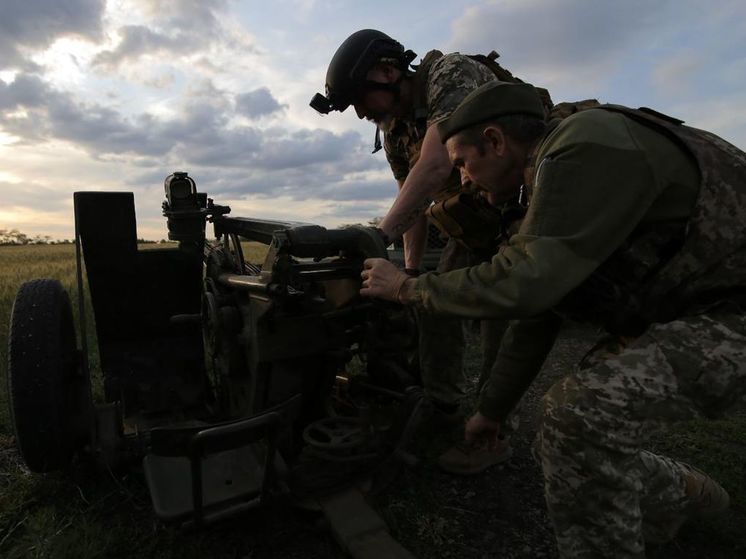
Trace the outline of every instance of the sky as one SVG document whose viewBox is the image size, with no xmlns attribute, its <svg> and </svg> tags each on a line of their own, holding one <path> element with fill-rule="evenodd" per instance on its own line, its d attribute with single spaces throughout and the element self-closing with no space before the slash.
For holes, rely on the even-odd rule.
<svg viewBox="0 0 746 559">
<path fill-rule="evenodd" d="M 374 27 L 390 35 L 422 57 L 430 49 L 471 54 L 499 51 L 501 64 L 523 80 L 549 89 L 555 102 L 590 98 L 632 106 L 648 106 L 712 131 L 741 148 L 746 148 L 746 6 L 742 0 L 423 0 L 366 2 L 347 0 L 0 0 L 0 228 L 56 238 L 73 238 L 72 192 L 83 190 L 134 191 L 140 238 L 158 239 L 167 236 L 161 209 L 164 177 L 175 171 L 187 171 L 216 203 L 230 205 L 234 216 L 301 221 L 329 226 L 367 221 L 385 214 L 397 191 L 383 153 L 371 154 L 374 126 L 357 118 L 353 110 L 321 117 L 307 105 L 312 95 L 323 88 L 327 64 L 339 44 L 355 30 Z"/>
</svg>

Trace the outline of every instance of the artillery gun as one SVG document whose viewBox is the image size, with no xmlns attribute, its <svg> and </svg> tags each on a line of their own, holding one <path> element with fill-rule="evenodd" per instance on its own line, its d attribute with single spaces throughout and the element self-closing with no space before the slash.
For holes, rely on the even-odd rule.
<svg viewBox="0 0 746 559">
<path fill-rule="evenodd" d="M 36 473 L 65 469 L 76 459 L 90 457 L 109 468 L 142 466 L 157 517 L 186 526 L 199 526 L 262 504 L 280 495 L 318 499 L 331 519 L 348 516 L 344 507 L 364 506 L 356 495 L 340 493 L 362 478 L 371 478 L 401 463 L 415 461 L 405 448 L 424 409 L 422 394 L 408 358 L 417 339 L 410 315 L 400 306 L 361 299 L 358 294 L 363 259 L 387 256 L 387 248 L 375 230 L 357 225 L 337 230 L 301 223 L 230 217 L 230 208 L 214 204 L 187 173 L 175 173 L 166 178 L 163 210 L 172 244 L 155 250 L 138 250 L 133 194 L 120 192 L 76 192 L 74 197 L 81 348 L 77 344 L 70 300 L 57 280 L 34 280 L 21 286 L 12 311 L 8 369 L 10 403 L 17 443 L 27 467 Z M 93 402 L 86 332 L 84 282 L 88 280 L 103 381 L 103 402 Z M 243 257 L 246 240 L 267 246 L 263 264 L 251 263 Z M 349 549 L 354 548 L 355 534 L 371 527 L 337 529 L 338 539 Z M 389 556 L 407 556 L 393 541 L 381 543 Z M 214 226 L 214 240 L 206 239 L 206 224 Z M 352 360 L 358 363 L 358 375 L 348 374 Z"/>
</svg>

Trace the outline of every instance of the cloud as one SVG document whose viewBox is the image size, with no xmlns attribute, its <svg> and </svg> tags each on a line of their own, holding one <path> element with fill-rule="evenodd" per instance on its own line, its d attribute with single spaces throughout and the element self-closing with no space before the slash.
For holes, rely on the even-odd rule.
<svg viewBox="0 0 746 559">
<path fill-rule="evenodd" d="M 468 9 L 453 25 L 450 47 L 465 52 L 479 52 L 489 45 L 503 55 L 500 61 L 516 74 L 530 81 L 539 76 L 550 82 L 581 79 L 589 84 L 597 84 L 608 75 L 626 51 L 625 46 L 633 46 L 660 36 L 665 30 L 659 24 L 675 14 L 679 3 L 669 0 L 652 3 L 645 0 L 628 0 L 624 2 L 606 2 L 594 0 L 506 0 L 489 2 Z"/>
<path fill-rule="evenodd" d="M 395 181 L 387 176 L 388 172 L 376 158 L 371 157 L 356 166 L 351 166 L 345 161 L 339 161 L 332 164 L 313 163 L 301 168 L 290 168 L 269 171 L 265 169 L 249 167 L 241 169 L 203 169 L 195 168 L 192 173 L 198 179 L 202 188 L 221 199 L 246 198 L 270 198 L 285 197 L 295 201 L 312 200 L 322 200 L 328 203 L 358 203 L 362 204 L 379 201 L 389 201 L 396 195 L 397 189 Z M 355 172 L 362 167 L 368 167 L 365 172 Z"/>
<path fill-rule="evenodd" d="M 288 107 L 286 104 L 280 104 L 272 95 L 267 87 L 262 87 L 246 93 L 236 95 L 236 111 L 240 114 L 252 119 L 268 115 Z"/>
<path fill-rule="evenodd" d="M 21 107 L 30 108 L 35 108 L 43 106 L 49 91 L 47 85 L 37 76 L 33 74 L 18 74 L 14 80 L 9 85 L 0 80 L 0 110 L 7 111 L 13 111 Z"/>
<path fill-rule="evenodd" d="M 323 130 L 315 129 L 295 132 L 285 137 L 273 138 L 267 140 L 260 153 L 256 153 L 254 163 L 261 168 L 271 170 L 277 170 L 289 167 L 295 168 L 302 167 L 312 164 L 320 164 L 340 160 L 360 146 L 361 138 L 357 132 L 347 132 L 338 134 Z"/>
<path fill-rule="evenodd" d="M 386 213 L 391 201 L 391 197 L 381 203 L 362 203 L 356 202 L 338 203 L 327 206 L 321 215 L 321 218 L 330 218 L 338 222 L 340 218 L 346 220 L 346 223 L 360 223 L 366 226 L 374 217 L 383 217 Z"/>
<path fill-rule="evenodd" d="M 0 69 L 14 68 L 27 69 L 36 67 L 27 57 L 27 51 L 45 48 L 61 36 L 74 35 L 97 41 L 102 34 L 102 16 L 105 5 L 104 0 L 3 0 L 0 21 Z"/>
<path fill-rule="evenodd" d="M 99 52 L 92 60 L 92 65 L 112 72 L 124 64 L 132 64 L 144 57 L 180 57 L 194 55 L 200 57 L 201 64 L 209 64 L 209 59 L 204 58 L 204 54 L 212 45 L 233 46 L 240 45 L 244 52 L 255 52 L 255 47 L 236 37 L 234 33 L 223 24 L 221 17 L 227 6 L 227 0 L 148 0 L 136 6 L 144 9 L 149 19 L 147 25 L 135 24 L 120 26 L 117 31 L 120 39 L 115 48 Z"/>
<path fill-rule="evenodd" d="M 5 207 L 23 207 L 35 210 L 42 208 L 47 212 L 63 211 L 67 211 L 70 205 L 70 193 L 55 186 L 45 185 L 38 182 L 33 182 L 25 181 L 9 183 L 0 181 L 0 189 L 3 193 L 3 203 Z"/>
<path fill-rule="evenodd" d="M 35 75 L 19 74 L 11 84 L 0 83 L 0 124 L 6 133 L 16 136 L 26 143 L 36 143 L 52 139 L 64 140 L 82 147 L 93 154 L 120 153 L 137 153 L 147 155 L 162 155 L 171 149 L 169 143 L 163 143 L 163 123 L 146 113 L 141 114 L 129 119 L 122 116 L 115 110 L 99 104 L 87 104 L 76 102 L 72 96 L 55 89 Z"/>
<path fill-rule="evenodd" d="M 248 197 L 268 198 L 285 196 L 294 200 L 319 199 L 331 201 L 378 200 L 393 197 L 396 192 L 396 185 L 393 179 L 388 179 L 386 165 L 381 159 L 369 156 L 349 154 L 349 151 L 325 157 L 326 161 L 305 160 L 299 164 L 288 163 L 282 167 L 269 167 L 258 162 L 264 152 L 273 148 L 265 144 L 255 154 L 244 154 L 240 161 L 243 165 L 205 165 L 203 160 L 191 158 L 178 167 L 191 173 L 204 190 L 221 198 Z M 299 142 L 295 147 L 303 148 Z"/>
<path fill-rule="evenodd" d="M 736 106 L 743 98 L 743 77 L 746 70 L 746 4 L 741 0 L 717 0 L 703 9 L 701 2 L 693 0 L 663 0 L 656 2 L 629 0 L 622 2 L 591 0 L 494 0 L 471 6 L 452 24 L 452 34 L 446 49 L 468 53 L 483 52 L 493 48 L 502 54 L 499 62 L 520 78 L 549 89 L 555 102 L 593 97 L 602 101 L 634 106 L 649 106 L 689 121 L 698 120 L 705 116 L 702 107 L 710 106 L 720 115 L 718 99 L 727 99 L 728 106 Z M 742 128 L 722 124 L 722 118 L 711 118 L 720 125 L 713 132 L 737 139 L 742 137 Z"/>
<path fill-rule="evenodd" d="M 716 98 L 682 102 L 672 105 L 670 114 L 685 119 L 687 125 L 713 132 L 742 149 L 746 149 L 746 121 L 741 117 L 746 98 L 746 94 L 740 91 L 731 94 L 723 95 Z"/>
<path fill-rule="evenodd" d="M 652 74 L 652 82 L 661 95 L 669 97 L 674 96 L 691 95 L 698 82 L 695 76 L 701 76 L 706 69 L 709 62 L 696 52 L 689 49 L 684 49 L 673 56 L 665 59 L 654 66 Z"/>
<path fill-rule="evenodd" d="M 348 203 L 353 205 L 358 204 L 362 207 L 366 207 L 371 206 L 371 202 L 380 201 L 388 201 L 394 198 L 397 193 L 397 189 L 396 184 L 393 179 L 367 179 L 362 177 L 354 179 L 343 180 L 338 183 L 333 183 L 319 189 L 315 192 L 320 198 L 330 200 Z"/>
<path fill-rule="evenodd" d="M 157 18 L 167 14 L 170 21 L 182 28 L 205 26 L 212 29 L 217 19 L 215 14 L 223 11 L 227 8 L 228 0 L 139 0 L 139 4 L 143 6 L 151 18 Z"/>
<path fill-rule="evenodd" d="M 16 136 L 26 143 L 34 143 L 49 140 L 64 140 L 84 149 L 95 156 L 128 154 L 155 157 L 162 157 L 178 147 L 195 148 L 197 160 L 201 157 L 200 151 L 223 151 L 214 163 L 224 163 L 237 151 L 258 149 L 257 131 L 247 127 L 231 131 L 227 127 L 228 115 L 224 113 L 222 97 L 216 96 L 212 105 L 199 99 L 204 92 L 196 91 L 189 99 L 180 116 L 171 120 L 165 120 L 144 112 L 127 117 L 114 109 L 97 103 L 85 103 L 77 101 L 72 94 L 57 90 L 35 75 L 19 74 L 11 84 L 0 83 L 0 124 L 5 132 Z"/>
<path fill-rule="evenodd" d="M 167 53 L 176 54 L 183 54 L 198 51 L 202 46 L 205 40 L 186 41 L 183 32 L 172 34 L 161 34 L 143 25 L 129 25 L 122 27 L 118 30 L 121 40 L 115 49 L 101 52 L 95 56 L 92 62 L 94 66 L 101 66 L 108 69 L 114 69 L 124 62 L 136 60 L 145 54 L 154 56 Z"/>
<path fill-rule="evenodd" d="M 215 87 L 209 80 L 195 84 L 175 118 L 165 119 L 145 112 L 127 116 L 110 107 L 95 103 L 81 103 L 72 94 L 56 90 L 36 75 L 19 74 L 10 85 L 0 81 L 0 125 L 5 132 L 18 137 L 23 144 L 37 144 L 54 140 L 61 140 L 84 150 L 96 158 L 138 165 L 147 170 L 137 184 L 150 184 L 153 178 L 151 169 L 183 169 L 200 172 L 212 192 L 227 194 L 244 194 L 248 180 L 253 195 L 274 196 L 280 193 L 298 200 L 313 196 L 327 200 L 378 200 L 388 198 L 395 192 L 393 180 L 379 178 L 386 167 L 384 158 L 369 156 L 367 142 L 355 131 L 337 133 L 320 129 L 289 130 L 281 127 L 263 129 L 253 126 L 232 124 L 233 108 L 228 94 Z"/>
</svg>

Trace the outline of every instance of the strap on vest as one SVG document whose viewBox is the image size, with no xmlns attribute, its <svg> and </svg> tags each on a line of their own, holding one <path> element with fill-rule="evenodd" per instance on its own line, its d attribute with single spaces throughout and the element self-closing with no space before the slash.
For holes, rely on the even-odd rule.
<svg viewBox="0 0 746 559">
<path fill-rule="evenodd" d="M 413 114 L 415 121 L 425 120 L 428 116 L 427 103 L 427 90 L 426 83 L 430 68 L 435 61 L 443 57 L 443 53 L 438 50 L 430 50 L 423 58 L 420 64 L 415 67 L 415 73 L 412 78 L 412 85 L 413 93 L 412 97 L 414 101 Z"/>
</svg>

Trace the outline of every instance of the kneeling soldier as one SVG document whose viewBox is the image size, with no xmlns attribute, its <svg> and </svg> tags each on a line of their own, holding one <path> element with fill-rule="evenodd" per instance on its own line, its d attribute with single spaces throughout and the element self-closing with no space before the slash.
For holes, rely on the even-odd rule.
<svg viewBox="0 0 746 559">
<path fill-rule="evenodd" d="M 383 260 L 367 260 L 361 293 L 415 305 L 429 312 L 475 318 L 526 318 L 549 312 L 602 325 L 608 333 L 575 369 L 551 387 L 544 398 L 536 445 L 544 475 L 546 500 L 562 557 L 638 557 L 644 555 L 645 543 L 673 538 L 681 524 L 692 515 L 718 512 L 728 507 L 728 494 L 715 481 L 693 467 L 642 449 L 653 430 L 665 422 L 719 415 L 746 392 L 746 154 L 718 137 L 651 110 L 604 105 L 574 114 L 555 126 L 542 124 L 540 99 L 528 84 L 490 83 L 471 93 L 438 128 L 453 163 L 466 177 L 497 194 L 523 183 L 529 194 L 529 209 L 519 230 L 489 263 L 446 273 L 409 278 Z M 532 359 L 530 352 L 517 353 L 505 342 L 499 352 L 512 355 L 514 367 L 494 369 L 476 414 L 466 424 L 466 439 L 495 439 L 506 415 L 531 383 L 538 369 L 519 365 Z M 545 329 L 536 344 L 550 344 L 557 330 Z"/>
</svg>

